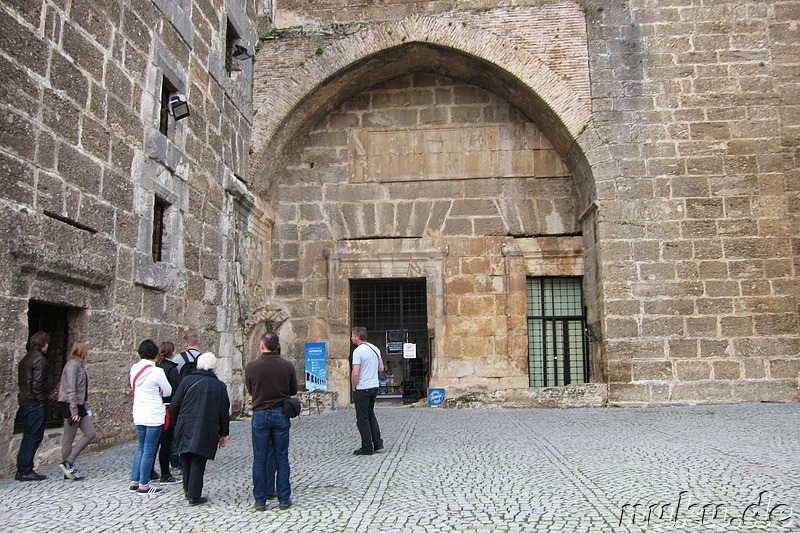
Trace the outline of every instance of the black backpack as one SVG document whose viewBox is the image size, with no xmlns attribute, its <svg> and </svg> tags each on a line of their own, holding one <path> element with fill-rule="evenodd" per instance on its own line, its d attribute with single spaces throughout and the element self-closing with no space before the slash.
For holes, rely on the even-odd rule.
<svg viewBox="0 0 800 533">
<path fill-rule="evenodd" d="M 180 354 L 183 359 L 184 363 L 180 370 L 180 378 L 181 380 L 186 376 L 194 372 L 197 368 L 197 364 L 196 362 L 198 355 L 189 350 L 185 351 Z"/>
</svg>

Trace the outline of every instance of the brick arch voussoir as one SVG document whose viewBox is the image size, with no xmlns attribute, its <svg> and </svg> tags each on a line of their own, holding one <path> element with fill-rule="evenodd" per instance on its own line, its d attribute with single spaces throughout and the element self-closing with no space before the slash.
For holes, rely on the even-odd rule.
<svg viewBox="0 0 800 533">
<path fill-rule="evenodd" d="M 257 116 L 256 122 L 260 143 L 256 145 L 253 169 L 256 181 L 260 179 L 271 181 L 271 175 L 279 169 L 283 150 L 299 132 L 285 126 L 288 118 L 297 113 L 313 113 L 316 103 L 309 96 L 328 80 L 364 59 L 394 48 L 412 43 L 425 43 L 454 50 L 486 61 L 509 73 L 547 105 L 563 129 L 562 135 L 574 142 L 590 122 L 591 110 L 586 102 L 546 64 L 529 51 L 517 49 L 513 44 L 495 34 L 477 27 L 452 23 L 436 17 L 418 15 L 397 21 L 390 21 L 370 26 L 359 32 L 328 44 L 324 53 L 296 66 L 275 91 L 270 104 L 270 113 Z"/>
</svg>

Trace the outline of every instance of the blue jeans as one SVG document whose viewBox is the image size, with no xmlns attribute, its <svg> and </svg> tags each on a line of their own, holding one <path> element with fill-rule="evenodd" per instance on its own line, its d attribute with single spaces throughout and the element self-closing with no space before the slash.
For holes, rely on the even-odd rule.
<svg viewBox="0 0 800 533">
<path fill-rule="evenodd" d="M 155 455 L 161 432 L 161 426 L 152 426 L 136 425 L 137 438 L 138 444 L 133 461 L 131 473 L 131 483 L 137 483 L 141 486 L 145 486 L 149 485 L 151 472 Z"/>
<path fill-rule="evenodd" d="M 20 447 L 17 458 L 17 470 L 19 475 L 26 475 L 32 473 L 34 464 L 33 460 L 36 452 L 43 439 L 45 426 L 45 406 L 20 406 L 17 415 L 21 420 L 23 425 L 24 431 Z"/>
<path fill-rule="evenodd" d="M 290 469 L 288 453 L 291 422 L 283 412 L 282 406 L 271 409 L 254 411 L 252 421 L 252 444 L 254 456 L 253 467 L 253 481 L 254 485 L 253 494 L 256 505 L 264 505 L 269 494 L 273 493 L 277 482 L 278 499 L 280 503 L 286 503 L 290 501 L 291 491 L 289 480 L 290 476 Z"/>
</svg>

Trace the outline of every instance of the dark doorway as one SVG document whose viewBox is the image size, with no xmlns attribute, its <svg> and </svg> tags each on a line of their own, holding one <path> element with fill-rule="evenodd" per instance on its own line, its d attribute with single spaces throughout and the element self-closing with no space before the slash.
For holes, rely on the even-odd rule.
<svg viewBox="0 0 800 533">
<path fill-rule="evenodd" d="M 47 391 L 51 391 L 60 379 L 61 372 L 66 362 L 69 334 L 69 318 L 70 309 L 65 307 L 36 302 L 29 302 L 28 315 L 28 338 L 37 331 L 43 331 L 51 334 L 47 353 L 44 355 L 47 361 L 46 374 Z M 59 407 L 54 402 L 48 402 L 45 423 L 47 428 L 59 427 L 63 424 Z M 22 428 L 15 425 L 15 433 L 22 432 Z M 26 344 L 26 353 L 28 348 Z"/>
<path fill-rule="evenodd" d="M 427 329 L 427 300 L 425 279 L 384 279 L 380 280 L 351 280 L 352 326 L 362 326 L 367 328 L 370 342 L 380 348 L 386 369 L 379 377 L 381 389 L 378 398 L 402 398 L 404 404 L 413 403 L 426 396 L 430 366 L 430 346 Z M 404 344 L 413 344 L 414 350 L 404 352 Z"/>
</svg>

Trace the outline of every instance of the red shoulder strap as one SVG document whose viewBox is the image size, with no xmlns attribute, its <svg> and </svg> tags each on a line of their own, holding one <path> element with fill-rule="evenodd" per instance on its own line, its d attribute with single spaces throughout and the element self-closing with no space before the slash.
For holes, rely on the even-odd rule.
<svg viewBox="0 0 800 533">
<path fill-rule="evenodd" d="M 140 376 L 146 369 L 155 366 L 153 365 L 146 365 L 137 373 L 133 380 L 131 390 L 131 394 L 133 395 L 135 390 L 135 386 L 136 382 Z"/>
</svg>

